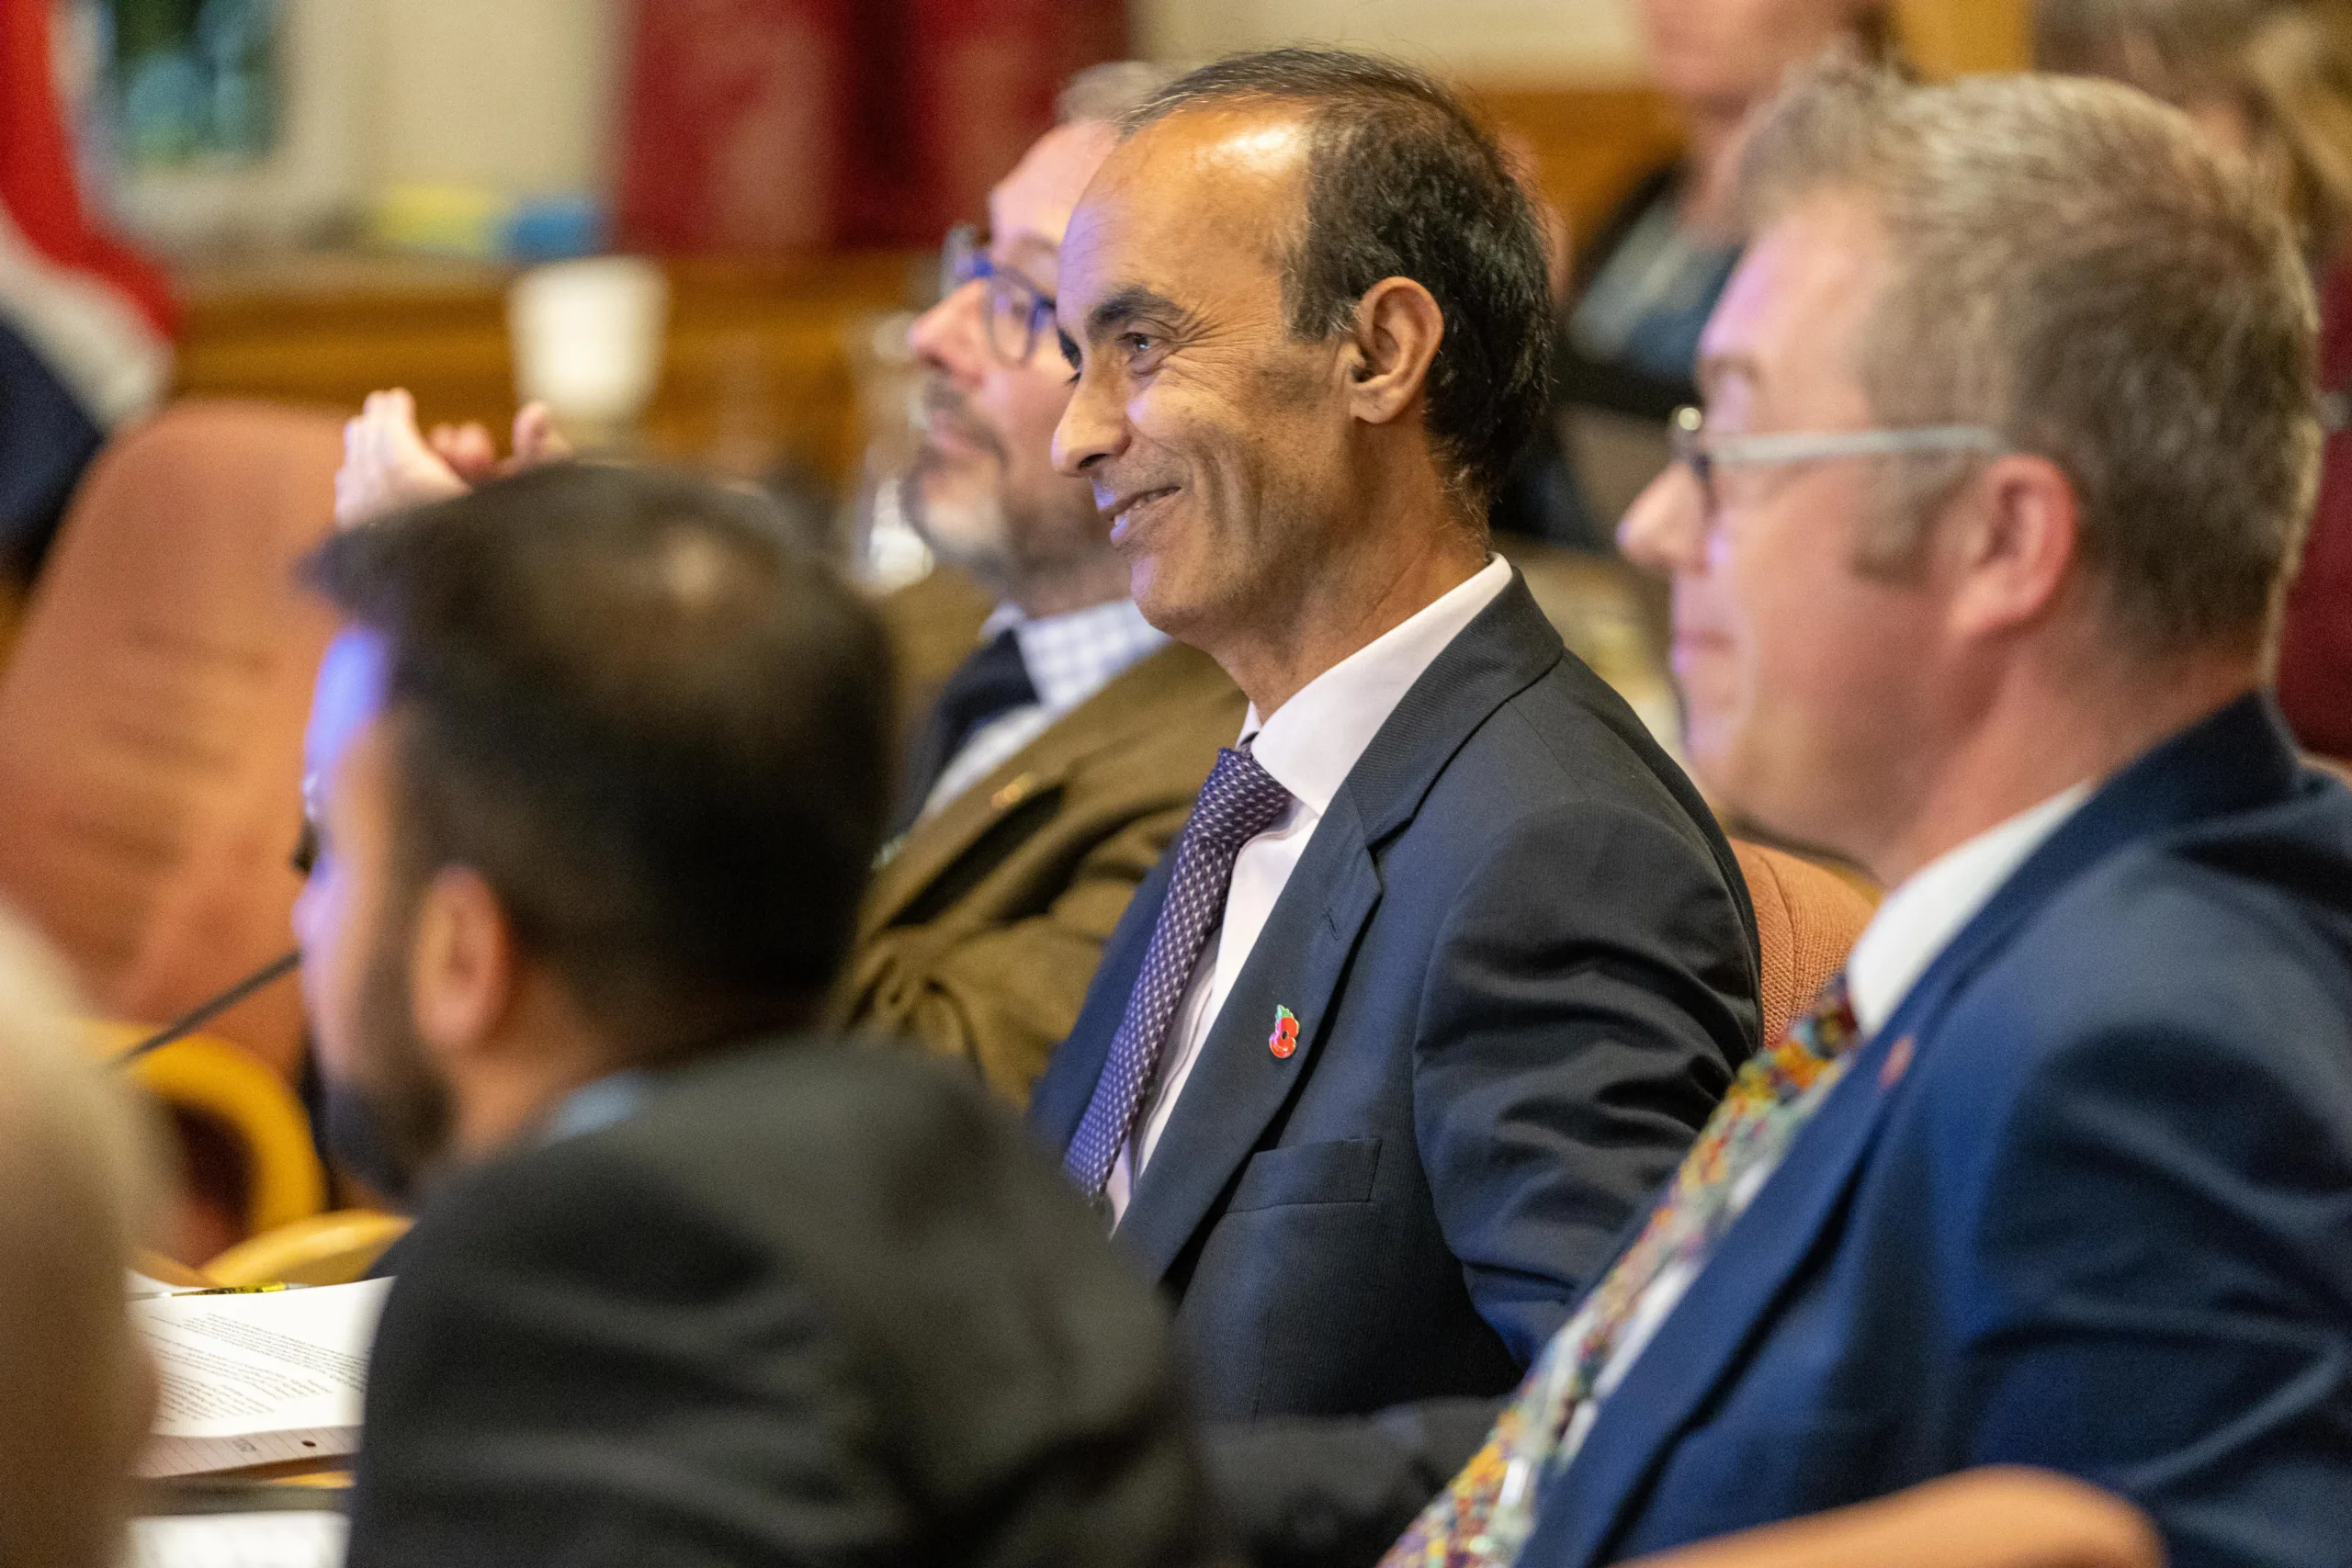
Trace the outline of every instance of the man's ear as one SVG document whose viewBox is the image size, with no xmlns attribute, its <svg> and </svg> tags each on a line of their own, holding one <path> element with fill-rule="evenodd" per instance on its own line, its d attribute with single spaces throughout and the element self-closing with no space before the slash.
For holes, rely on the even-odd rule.
<svg viewBox="0 0 2352 1568">
<path fill-rule="evenodd" d="M 519 985 L 519 952 L 510 919 L 496 894 L 478 873 L 465 866 L 447 866 L 435 874 L 423 895 L 413 937 L 410 985 L 413 1014 L 420 1039 L 437 1056 L 467 1055 L 498 1034 L 515 1001 Z"/>
<path fill-rule="evenodd" d="M 2015 454 L 1994 459 L 1972 482 L 1950 527 L 1942 531 L 1954 590 L 1950 613 L 1953 630 L 1968 636 L 1996 636 L 2044 617 L 2064 593 L 2080 553 L 2078 502 L 2071 480 L 2056 464 L 2037 456 Z"/>
<path fill-rule="evenodd" d="M 1355 314 L 1353 335 L 1344 356 L 1351 380 L 1349 390 L 1351 413 L 1366 423 L 1384 424 L 1396 420 L 1422 396 L 1444 333 L 1442 310 L 1426 288 L 1411 279 L 1391 276 L 1375 284 L 1360 299 Z"/>
</svg>

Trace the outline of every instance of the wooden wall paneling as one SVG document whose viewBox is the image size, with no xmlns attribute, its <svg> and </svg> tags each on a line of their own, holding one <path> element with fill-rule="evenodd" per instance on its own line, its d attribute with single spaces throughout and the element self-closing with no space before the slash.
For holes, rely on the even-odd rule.
<svg viewBox="0 0 2352 1568">
<path fill-rule="evenodd" d="M 1468 95 L 1495 125 L 1525 140 L 1532 150 L 1542 187 L 1568 219 L 1573 235 L 1589 235 L 1641 178 L 1679 152 L 1684 137 L 1673 105 L 1664 95 L 1645 85 L 1577 85 L 1549 88 L 1470 83 Z"/>
<path fill-rule="evenodd" d="M 2023 71 L 2030 62 L 2029 0 L 1896 0 L 1896 14 L 1907 53 L 1921 72 L 1932 80 L 1969 73 Z"/>
<path fill-rule="evenodd" d="M 501 431 L 511 419 L 515 399 L 503 308 L 508 274 L 497 268 L 396 259 L 322 256 L 191 272 L 181 279 L 187 314 L 175 389 L 183 395 L 256 396 L 354 412 L 368 391 L 393 385 L 411 389 L 427 423 L 477 421 Z M 856 324 L 904 305 L 919 259 L 900 252 L 868 252 L 769 262 L 693 260 L 672 263 L 673 299 L 663 378 L 644 425 L 650 456 L 749 473 L 787 457 L 837 486 L 855 470 L 861 445 L 846 343 Z"/>
</svg>

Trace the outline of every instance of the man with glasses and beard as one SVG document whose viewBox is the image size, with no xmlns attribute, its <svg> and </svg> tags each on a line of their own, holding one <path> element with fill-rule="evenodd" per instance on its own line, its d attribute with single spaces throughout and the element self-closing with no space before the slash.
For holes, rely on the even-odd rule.
<svg viewBox="0 0 2352 1568">
<path fill-rule="evenodd" d="M 1049 443 L 1070 391 L 1053 322 L 1058 246 L 1078 197 L 1117 139 L 1114 122 L 1175 73 L 1124 62 L 1081 72 L 1062 94 L 1057 123 L 991 192 L 987 236 L 966 228 L 950 236 L 944 259 L 944 298 L 916 322 L 911 344 L 926 371 L 922 452 L 900 493 L 906 514 L 944 566 L 879 605 L 908 681 L 912 724 L 890 829 L 830 1018 L 841 1029 L 914 1037 L 934 1052 L 970 1063 L 998 1093 L 1021 1103 L 1073 1024 L 1106 940 L 1136 887 L 1180 830 L 1219 749 L 1241 725 L 1244 699 L 1209 657 L 1170 641 L 1141 618 L 1088 483 L 1055 472 Z M 464 491 L 467 476 L 494 471 L 480 432 L 420 434 L 405 393 L 377 395 L 353 426 L 337 512 L 345 524 Z M 518 463 L 554 451 L 542 412 L 526 411 L 515 432 Z"/>
<path fill-rule="evenodd" d="M 375 1343 L 349 1543 L 351 1564 L 721 1563 L 826 1560 L 1178 1564 L 1203 1558 L 1202 1501 L 1159 1313 L 1013 1120 L 963 1074 L 921 1059 L 808 1037 L 843 950 L 887 808 L 888 653 L 871 611 L 824 568 L 797 555 L 760 503 L 688 479 L 560 464 L 333 539 L 310 564 L 310 581 L 345 618 L 315 736 L 316 862 L 295 913 L 305 996 L 339 1125 L 369 1124 L 387 1186 L 423 1198 Z"/>
<path fill-rule="evenodd" d="M 844 1026 L 908 1034 L 975 1064 L 998 1091 L 1022 1101 L 1073 1024 L 1106 940 L 1136 887 L 1181 829 L 1203 780 L 1242 718 L 1244 699 L 1210 658 L 1154 630 L 1129 598 L 1128 571 L 1087 483 L 1055 472 L 1049 446 L 1070 389 L 1053 320 L 1060 241 L 1079 197 L 1116 141 L 1115 118 L 1174 74 L 1131 62 L 1084 72 L 1062 96 L 1060 120 L 991 192 L 987 239 L 961 230 L 947 244 L 944 299 L 917 321 L 911 343 L 926 371 L 924 441 L 902 494 L 909 520 L 950 567 L 884 602 L 897 646 L 947 637 L 971 651 L 928 702 L 929 716 L 914 736 L 894 822 L 834 1011 Z"/>
</svg>

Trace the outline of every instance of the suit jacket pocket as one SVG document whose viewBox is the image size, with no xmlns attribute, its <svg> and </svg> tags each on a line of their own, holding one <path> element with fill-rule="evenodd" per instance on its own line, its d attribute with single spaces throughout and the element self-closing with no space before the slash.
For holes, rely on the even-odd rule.
<svg viewBox="0 0 2352 1568">
<path fill-rule="evenodd" d="M 1377 1137 L 1282 1146 L 1259 1152 L 1248 1162 L 1227 1212 L 1233 1213 L 1307 1204 L 1362 1203 L 1372 1198 L 1382 1143 Z"/>
</svg>

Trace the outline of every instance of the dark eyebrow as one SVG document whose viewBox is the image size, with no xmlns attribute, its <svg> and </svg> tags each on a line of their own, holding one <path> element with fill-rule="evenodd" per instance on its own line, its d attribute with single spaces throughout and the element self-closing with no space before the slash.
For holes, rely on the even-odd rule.
<svg viewBox="0 0 2352 1568">
<path fill-rule="evenodd" d="M 1105 336 L 1116 324 L 1138 316 L 1156 316 L 1167 319 L 1171 326 L 1179 330 L 1190 320 L 1190 312 L 1171 299 L 1141 286 L 1126 286 L 1113 292 L 1088 312 L 1087 333 L 1090 342 Z"/>
</svg>

